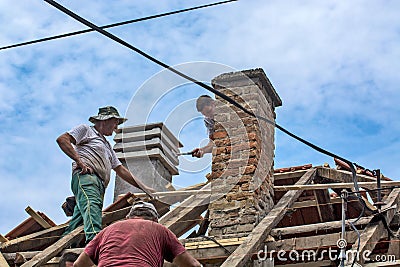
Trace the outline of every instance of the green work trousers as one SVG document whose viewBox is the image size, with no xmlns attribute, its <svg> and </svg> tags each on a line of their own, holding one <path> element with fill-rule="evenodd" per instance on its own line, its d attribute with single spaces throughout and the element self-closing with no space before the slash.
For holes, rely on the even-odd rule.
<svg viewBox="0 0 400 267">
<path fill-rule="evenodd" d="M 102 209 L 105 189 L 101 179 L 96 174 L 86 174 L 82 175 L 77 173 L 72 176 L 71 187 L 73 193 L 76 199 L 76 205 L 74 209 L 73 215 L 69 225 L 63 235 L 66 235 L 75 229 L 83 223 L 87 243 L 95 237 L 102 229 Z"/>
</svg>

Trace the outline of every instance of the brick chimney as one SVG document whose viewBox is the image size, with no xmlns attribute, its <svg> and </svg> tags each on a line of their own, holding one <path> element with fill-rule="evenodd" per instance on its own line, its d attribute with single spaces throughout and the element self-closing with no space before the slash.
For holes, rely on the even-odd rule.
<svg viewBox="0 0 400 267">
<path fill-rule="evenodd" d="M 250 233 L 258 223 L 273 208 L 273 184 L 274 134 L 274 126 L 258 119 L 253 117 L 217 96 L 215 112 L 215 127 L 211 182 L 211 188 L 214 197 L 209 207 L 210 215 L 210 221 L 209 235 L 216 237 L 236 236 Z M 262 69 L 255 69 L 223 74 L 213 79 L 212 83 L 214 88 L 227 95 L 254 113 L 275 123 L 275 107 L 281 106 L 282 102 Z"/>
</svg>

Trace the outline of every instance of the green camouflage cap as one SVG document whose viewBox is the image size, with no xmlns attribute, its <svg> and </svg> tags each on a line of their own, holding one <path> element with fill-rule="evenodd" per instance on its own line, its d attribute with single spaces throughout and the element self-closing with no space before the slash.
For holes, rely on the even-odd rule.
<svg viewBox="0 0 400 267">
<path fill-rule="evenodd" d="M 115 118 L 119 119 L 118 124 L 120 124 L 124 123 L 127 119 L 120 116 L 116 108 L 115 108 L 111 106 L 108 106 L 106 107 L 99 108 L 99 110 L 98 115 L 95 116 L 91 116 L 89 119 L 90 122 L 94 123 L 97 121 L 101 121 L 106 120 L 111 118 Z"/>
</svg>

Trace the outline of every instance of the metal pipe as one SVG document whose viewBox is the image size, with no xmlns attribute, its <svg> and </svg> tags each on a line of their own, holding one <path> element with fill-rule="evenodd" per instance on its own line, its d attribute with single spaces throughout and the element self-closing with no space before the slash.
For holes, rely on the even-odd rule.
<svg viewBox="0 0 400 267">
<path fill-rule="evenodd" d="M 344 188 L 341 192 L 342 206 L 342 217 L 341 236 L 341 240 L 340 238 L 337 242 L 337 245 L 340 249 L 340 253 L 339 257 L 340 263 L 340 267 L 344 267 L 345 266 L 346 254 L 347 241 L 345 239 L 345 231 L 346 217 L 347 203 L 346 203 L 348 195 L 346 190 Z"/>
</svg>

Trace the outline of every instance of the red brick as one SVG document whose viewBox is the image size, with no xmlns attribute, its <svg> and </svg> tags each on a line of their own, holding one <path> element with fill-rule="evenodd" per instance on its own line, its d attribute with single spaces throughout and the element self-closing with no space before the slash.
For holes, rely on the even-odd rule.
<svg viewBox="0 0 400 267">
<path fill-rule="evenodd" d="M 214 132 L 213 136 L 215 139 L 219 139 L 224 138 L 228 136 L 226 131 L 217 131 L 219 132 Z"/>
<path fill-rule="evenodd" d="M 251 174 L 255 172 L 256 168 L 256 166 L 252 165 L 248 166 L 246 166 L 243 174 Z"/>
</svg>

